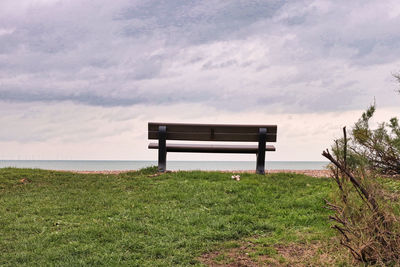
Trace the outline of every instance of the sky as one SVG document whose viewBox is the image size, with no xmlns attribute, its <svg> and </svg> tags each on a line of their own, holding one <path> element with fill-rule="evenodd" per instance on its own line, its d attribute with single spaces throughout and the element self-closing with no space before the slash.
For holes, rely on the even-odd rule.
<svg viewBox="0 0 400 267">
<path fill-rule="evenodd" d="M 203 123 L 278 124 L 277 152 L 267 153 L 266 160 L 291 161 L 309 161 L 323 160 L 321 153 L 323 149 L 330 147 L 334 139 L 340 137 L 342 126 L 351 127 L 365 109 L 375 101 L 377 106 L 375 123 L 400 115 L 400 94 L 396 93 L 400 86 L 392 75 L 400 72 L 400 2 L 396 0 L 311 1 L 239 0 L 161 0 L 157 1 L 147 0 L 79 0 L 69 1 L 47 0 L 0 0 L 0 159 L 69 160 L 73 159 L 114 160 L 157 160 L 157 151 L 147 149 L 147 121 Z M 199 154 L 169 153 L 168 160 L 255 160 L 253 155 Z"/>
</svg>

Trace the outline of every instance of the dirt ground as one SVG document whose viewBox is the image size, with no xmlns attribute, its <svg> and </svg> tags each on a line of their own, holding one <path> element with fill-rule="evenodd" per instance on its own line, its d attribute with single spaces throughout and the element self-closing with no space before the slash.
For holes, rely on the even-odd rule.
<svg viewBox="0 0 400 267">
<path fill-rule="evenodd" d="M 216 251 L 204 254 L 198 259 L 205 265 L 215 267 L 219 266 L 238 267 L 242 267 L 246 266 L 250 267 L 267 266 L 274 266 L 278 267 L 289 266 L 301 267 L 310 266 L 336 266 L 344 263 L 352 265 L 352 261 L 348 252 L 341 247 L 337 247 L 335 242 L 329 244 L 316 241 L 311 243 L 281 244 L 277 244 L 266 249 L 267 253 L 257 253 L 256 250 L 257 246 L 250 242 L 244 242 L 240 247 Z"/>
</svg>

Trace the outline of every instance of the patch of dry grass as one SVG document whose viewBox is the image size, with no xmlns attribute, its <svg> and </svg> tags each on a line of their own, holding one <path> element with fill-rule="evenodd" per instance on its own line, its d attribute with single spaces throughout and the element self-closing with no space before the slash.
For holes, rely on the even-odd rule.
<svg viewBox="0 0 400 267">
<path fill-rule="evenodd" d="M 356 264 L 344 248 L 340 247 L 338 240 L 334 239 L 331 239 L 322 241 L 320 240 L 297 242 L 270 244 L 260 244 L 251 240 L 243 241 L 235 247 L 226 248 L 208 253 L 202 255 L 199 259 L 202 263 L 208 266 L 227 266 L 231 267 L 246 266 L 252 267 L 265 266 L 275 266 L 279 267 L 294 266 L 300 267 L 307 266 L 353 266 Z"/>
</svg>

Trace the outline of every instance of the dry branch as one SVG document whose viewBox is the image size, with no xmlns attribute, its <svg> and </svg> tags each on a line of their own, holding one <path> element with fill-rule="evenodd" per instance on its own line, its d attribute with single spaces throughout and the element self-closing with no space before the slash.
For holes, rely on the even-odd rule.
<svg viewBox="0 0 400 267">
<path fill-rule="evenodd" d="M 384 198 L 382 192 L 375 187 L 368 184 L 374 180 L 371 177 L 372 173 L 364 170 L 363 168 L 351 169 L 347 163 L 347 151 L 348 147 L 346 129 L 343 128 L 344 139 L 339 147 L 339 141 L 334 142 L 336 143 L 335 157 L 331 155 L 328 149 L 321 154 L 328 159 L 335 167 L 331 167 L 332 177 L 335 181 L 338 187 L 338 192 L 340 201 L 334 203 L 326 201 L 326 208 L 334 211 L 334 214 L 328 218 L 335 223 L 332 228 L 338 231 L 342 237 L 341 244 L 348 249 L 355 259 L 362 262 L 370 263 L 374 263 L 396 262 L 400 260 L 400 248 L 399 221 L 397 217 L 387 209 L 387 206 L 378 203 L 384 203 Z M 341 152 L 339 148 L 343 149 Z"/>
</svg>

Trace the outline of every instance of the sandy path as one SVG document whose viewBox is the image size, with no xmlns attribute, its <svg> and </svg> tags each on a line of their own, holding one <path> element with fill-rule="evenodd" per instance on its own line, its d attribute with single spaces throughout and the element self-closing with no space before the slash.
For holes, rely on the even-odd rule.
<svg viewBox="0 0 400 267">
<path fill-rule="evenodd" d="M 330 171 L 328 170 L 266 170 L 266 174 L 275 173 L 291 173 L 302 174 L 314 177 L 329 177 L 330 175 Z M 68 171 L 71 172 L 85 174 L 117 174 L 129 172 L 134 171 L 134 170 L 106 170 L 102 171 Z M 253 173 L 256 171 L 250 170 L 240 170 L 238 171 L 226 170 L 220 172 L 224 172 L 237 174 L 240 173 Z"/>
</svg>

